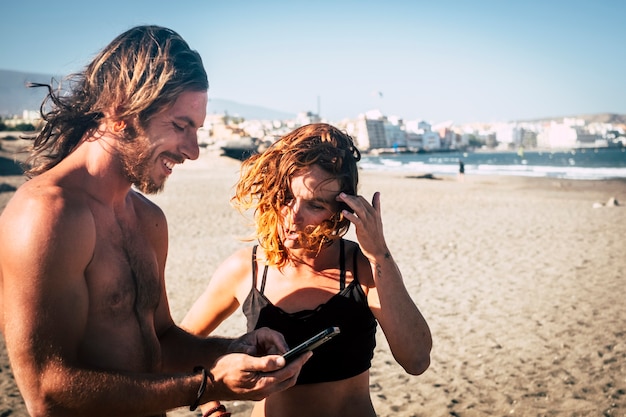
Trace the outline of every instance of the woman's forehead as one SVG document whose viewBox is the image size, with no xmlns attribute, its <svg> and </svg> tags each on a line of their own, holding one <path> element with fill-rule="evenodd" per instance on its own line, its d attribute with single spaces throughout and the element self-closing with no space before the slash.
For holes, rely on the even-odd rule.
<svg viewBox="0 0 626 417">
<path fill-rule="evenodd" d="M 307 192 L 311 194 L 338 194 L 341 190 L 341 185 L 338 178 L 319 167 L 314 165 L 309 169 L 293 176 L 291 180 L 291 188 L 293 192 L 299 191 L 302 192 Z"/>
</svg>

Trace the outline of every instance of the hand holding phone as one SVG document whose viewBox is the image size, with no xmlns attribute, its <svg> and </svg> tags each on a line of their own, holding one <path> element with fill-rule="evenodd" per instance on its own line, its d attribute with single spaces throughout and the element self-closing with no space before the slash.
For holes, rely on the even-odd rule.
<svg viewBox="0 0 626 417">
<path fill-rule="evenodd" d="M 314 336 L 297 346 L 282 355 L 287 363 L 288 362 L 301 354 L 305 352 L 310 351 L 324 343 L 340 333 L 340 329 L 337 327 L 330 327 Z"/>
</svg>

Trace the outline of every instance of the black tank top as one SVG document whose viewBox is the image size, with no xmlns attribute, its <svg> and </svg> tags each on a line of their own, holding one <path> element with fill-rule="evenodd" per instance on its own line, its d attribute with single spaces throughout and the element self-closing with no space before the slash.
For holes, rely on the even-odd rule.
<svg viewBox="0 0 626 417">
<path fill-rule="evenodd" d="M 346 288 L 345 281 L 346 272 L 345 267 L 344 241 L 340 240 L 340 290 L 327 302 L 319 306 L 314 310 L 305 310 L 289 314 L 273 304 L 263 295 L 268 267 L 264 268 L 260 289 L 257 289 L 256 245 L 253 250 L 252 288 L 242 306 L 243 311 L 247 319 L 248 332 L 263 327 L 268 327 L 282 333 L 290 347 L 295 346 L 328 327 L 335 326 L 340 328 L 340 334 L 316 349 L 313 356 L 304 365 L 297 381 L 297 385 L 343 380 L 357 375 L 370 368 L 376 342 L 375 337 L 377 323 L 367 303 L 366 297 L 358 281 L 356 274 L 356 250 L 354 260 L 354 279 Z"/>
</svg>

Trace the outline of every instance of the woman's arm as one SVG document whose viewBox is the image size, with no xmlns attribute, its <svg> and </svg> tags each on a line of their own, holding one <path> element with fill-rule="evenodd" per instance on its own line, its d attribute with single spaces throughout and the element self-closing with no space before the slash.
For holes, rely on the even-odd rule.
<svg viewBox="0 0 626 417">
<path fill-rule="evenodd" d="M 220 323 L 236 311 L 246 294 L 246 288 L 250 288 L 252 284 L 251 271 L 251 262 L 252 253 L 251 248 L 244 248 L 234 253 L 221 264 L 211 278 L 205 290 L 195 302 L 181 323 L 181 327 L 192 334 L 205 337 L 218 327 Z"/>
<path fill-rule="evenodd" d="M 422 374 L 430 365 L 430 353 L 432 346 L 432 339 L 428 324 L 406 290 L 401 273 L 388 248 L 384 238 L 380 208 L 380 193 L 375 193 L 371 204 L 361 196 L 349 196 L 342 194 L 338 197 L 353 209 L 354 213 L 344 211 L 344 215 L 355 225 L 357 238 L 363 254 L 358 270 L 372 272 L 365 276 L 361 275 L 361 282 L 369 287 L 368 302 L 386 337 L 394 357 L 399 364 L 410 374 Z"/>
</svg>

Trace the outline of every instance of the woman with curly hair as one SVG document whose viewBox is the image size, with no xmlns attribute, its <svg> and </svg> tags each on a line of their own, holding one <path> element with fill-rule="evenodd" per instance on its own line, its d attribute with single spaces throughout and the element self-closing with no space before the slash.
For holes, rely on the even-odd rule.
<svg viewBox="0 0 626 417">
<path fill-rule="evenodd" d="M 270 396 L 255 405 L 251 416 L 285 417 L 289 416 L 372 417 L 376 416 L 369 393 L 369 370 L 374 351 L 376 327 L 380 324 L 395 359 L 409 374 L 422 374 L 429 367 L 432 342 L 428 325 L 406 290 L 401 273 L 386 244 L 382 226 L 380 194 L 375 192 L 371 203 L 357 193 L 359 152 L 350 136 L 330 125 L 320 123 L 300 127 L 277 141 L 264 152 L 245 160 L 232 202 L 242 211 L 254 213 L 257 245 L 236 251 L 218 268 L 207 287 L 182 322 L 182 327 L 195 334 L 206 336 L 241 305 L 247 319 L 248 330 L 267 326 L 284 334 L 287 344 L 294 346 L 328 327 L 339 327 L 340 334 L 316 349 L 301 371 L 296 386 Z M 343 238 L 352 223 L 355 227 L 358 243 Z M 205 405 L 206 415 L 218 407 L 217 402 Z"/>
</svg>

